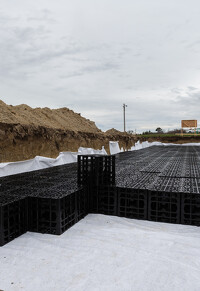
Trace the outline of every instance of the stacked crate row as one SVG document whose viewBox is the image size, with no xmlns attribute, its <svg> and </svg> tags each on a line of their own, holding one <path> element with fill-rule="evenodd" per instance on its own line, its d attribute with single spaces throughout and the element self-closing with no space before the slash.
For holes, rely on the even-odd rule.
<svg viewBox="0 0 200 291">
<path fill-rule="evenodd" d="M 149 166 L 150 171 L 131 171 L 131 163 L 130 159 L 128 160 L 129 166 L 125 163 L 125 173 L 123 177 L 123 183 L 116 181 L 114 172 L 115 156 L 100 157 L 88 156 L 80 156 L 79 161 L 78 178 L 80 185 L 87 185 L 91 203 L 89 208 L 89 212 L 138 219 L 145 219 L 153 221 L 188 224 L 200 226 L 200 201 L 199 194 L 195 192 L 196 188 L 192 188 L 191 179 L 188 188 L 195 193 L 184 193 L 179 190 L 183 188 L 183 184 L 179 178 L 163 177 L 159 177 L 159 172 L 152 171 Z M 162 163 L 162 170 L 166 163 L 162 162 L 155 164 L 157 170 Z M 125 155 L 130 157 L 132 153 L 125 153 Z M 120 174 L 124 173 L 124 169 Z M 182 186 L 180 187 L 180 181 Z M 161 190 L 163 188 L 166 190 Z"/>
<path fill-rule="evenodd" d="M 88 214 L 88 209 L 86 193 L 85 189 L 77 184 L 77 164 L 71 164 L 43 170 L 10 176 L 9 177 L 1 178 L 0 191 L 0 246 L 2 246 L 15 238 L 28 231 L 41 232 L 39 233 L 61 234 Z"/>
<path fill-rule="evenodd" d="M 78 169 L 76 164 L 70 164 L 3 178 L 0 179 L 0 247 L 27 231 L 55 234 L 61 234 L 89 213 L 98 213 L 123 217 L 182 224 L 200 225 L 200 168 L 199 164 L 200 150 L 195 147 L 176 148 L 178 147 L 154 147 L 136 152 L 128 152 L 113 156 L 105 156 L 91 155 L 78 157 Z"/>
<path fill-rule="evenodd" d="M 120 188 L 128 188 L 132 191 L 138 188 L 147 190 L 147 203 L 148 207 L 146 219 L 155 221 L 188 224 L 200 226 L 200 151 L 200 147 L 196 146 L 185 146 L 181 147 L 173 146 L 159 146 L 141 150 L 139 154 L 136 152 L 131 152 L 121 153 L 117 159 L 116 168 L 116 185 Z"/>
<path fill-rule="evenodd" d="M 57 235 L 61 234 L 76 223 L 83 218 L 89 213 L 98 211 L 98 201 L 99 186 L 104 185 L 109 185 L 114 184 L 115 178 L 115 168 L 114 157 L 106 156 L 89 156 L 91 157 L 79 156 L 78 179 L 77 178 L 77 164 L 71 164 L 38 171 L 15 175 L 7 177 L 1 178 L 0 183 L 0 246 L 4 245 L 15 238 L 28 231 L 53 234 Z"/>
</svg>

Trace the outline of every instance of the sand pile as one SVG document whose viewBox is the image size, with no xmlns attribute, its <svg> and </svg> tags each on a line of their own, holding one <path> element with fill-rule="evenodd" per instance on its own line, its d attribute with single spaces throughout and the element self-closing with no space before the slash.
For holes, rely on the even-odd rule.
<svg viewBox="0 0 200 291">
<path fill-rule="evenodd" d="M 32 108 L 24 104 L 16 106 L 8 105 L 4 103 L 4 102 L 0 100 L 0 123 L 14 124 L 29 125 L 36 126 L 40 126 L 48 128 L 67 130 L 78 132 L 78 131 L 91 133 L 95 133 L 102 132 L 96 126 L 94 122 L 87 119 L 74 112 L 66 107 L 57 109 L 51 109 L 46 107 L 44 108 Z"/>
<path fill-rule="evenodd" d="M 111 136 L 120 135 L 127 135 L 127 133 L 126 132 L 122 132 L 118 130 L 117 130 L 114 128 L 110 129 L 105 132 L 107 135 L 113 135 Z"/>
</svg>

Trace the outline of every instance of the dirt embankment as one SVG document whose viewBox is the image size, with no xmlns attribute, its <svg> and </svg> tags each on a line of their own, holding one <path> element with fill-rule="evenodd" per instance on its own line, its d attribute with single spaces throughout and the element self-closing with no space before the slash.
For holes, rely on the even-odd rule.
<svg viewBox="0 0 200 291">
<path fill-rule="evenodd" d="M 85 147 L 91 147 L 95 149 L 101 149 L 103 145 L 109 153 L 109 140 L 118 141 L 120 146 L 128 149 L 136 142 L 136 138 L 132 135 L 122 133 L 113 129 L 105 133 L 96 127 L 95 123 L 66 108 L 57 109 L 41 108 L 36 108 L 34 109 L 26 105 L 12 106 L 0 101 L 0 162 L 17 161 L 34 158 L 37 155 L 55 158 L 62 151 L 77 151 L 80 146 Z"/>
<path fill-rule="evenodd" d="M 44 108 L 32 108 L 24 104 L 16 106 L 7 105 L 0 100 L 0 162 L 6 162 L 17 161 L 34 158 L 37 155 L 55 158 L 62 151 L 77 151 L 80 146 L 85 147 L 90 147 L 96 149 L 101 149 L 103 145 L 109 154 L 109 141 L 119 141 L 119 146 L 129 150 L 139 138 L 140 142 L 148 140 L 150 142 L 155 141 L 159 141 L 167 143 L 175 143 L 200 142 L 200 137 L 183 137 L 176 136 L 170 137 L 162 136 L 145 138 L 137 137 L 133 135 L 121 132 L 113 128 L 104 133 L 99 129 L 97 127 L 94 122 L 87 119 L 67 108 L 54 109 Z"/>
<path fill-rule="evenodd" d="M 136 142 L 135 138 L 129 135 L 111 135 L 104 133 L 76 132 L 67 130 L 46 128 L 41 126 L 38 127 L 30 125 L 10 124 L 0 123 L 0 162 L 17 161 L 34 158 L 37 155 L 45 156 L 54 158 L 58 156 L 59 152 L 64 151 L 77 151 L 80 146 L 85 147 L 90 147 L 96 149 L 101 149 L 103 145 L 108 153 L 109 151 L 109 140 L 119 141 L 119 146 L 128 149 Z"/>
</svg>

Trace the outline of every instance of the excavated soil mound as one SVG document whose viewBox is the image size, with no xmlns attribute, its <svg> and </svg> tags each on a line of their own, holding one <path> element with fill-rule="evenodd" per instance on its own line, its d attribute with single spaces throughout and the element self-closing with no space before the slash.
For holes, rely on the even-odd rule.
<svg viewBox="0 0 200 291">
<path fill-rule="evenodd" d="M 106 134 L 115 136 L 113 135 L 121 135 L 126 133 L 119 131 L 114 128 L 108 130 L 104 133 Z"/>
<path fill-rule="evenodd" d="M 24 104 L 16 106 L 8 105 L 4 103 L 4 102 L 0 100 L 0 122 L 8 124 L 17 124 L 35 126 L 42 126 L 42 127 L 58 129 L 74 131 L 75 132 L 82 131 L 80 132 L 97 133 L 102 131 L 97 128 L 94 122 L 87 119 L 72 111 L 67 108 L 54 109 L 50 109 L 46 107 L 44 108 L 32 108 Z"/>
<path fill-rule="evenodd" d="M 33 158 L 37 155 L 45 156 L 54 158 L 58 156 L 59 152 L 64 151 L 77 151 L 79 147 L 91 147 L 95 149 L 100 149 L 103 145 L 109 154 L 109 140 L 115 140 L 119 141 L 120 147 L 127 149 L 133 145 L 135 141 L 133 137 L 113 129 L 105 133 L 96 127 L 95 123 L 66 108 L 55 109 L 43 108 L 36 108 L 34 109 L 24 104 L 16 106 L 7 105 L 2 101 L 0 99 L 0 162 L 4 162 L 19 161 Z"/>
</svg>

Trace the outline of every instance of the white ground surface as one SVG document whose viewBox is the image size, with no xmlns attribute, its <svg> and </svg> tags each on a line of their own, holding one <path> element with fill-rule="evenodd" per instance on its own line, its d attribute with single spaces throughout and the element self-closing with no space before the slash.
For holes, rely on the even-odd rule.
<svg viewBox="0 0 200 291">
<path fill-rule="evenodd" d="M 189 291 L 200 290 L 200 228 L 196 227 L 134 220 L 108 216 L 91 214 L 60 236 L 46 235 L 34 233 L 27 233 L 0 249 L 0 289 L 7 291 L 12 290 L 42 291 L 87 290 L 121 290 L 146 290 Z"/>
</svg>

